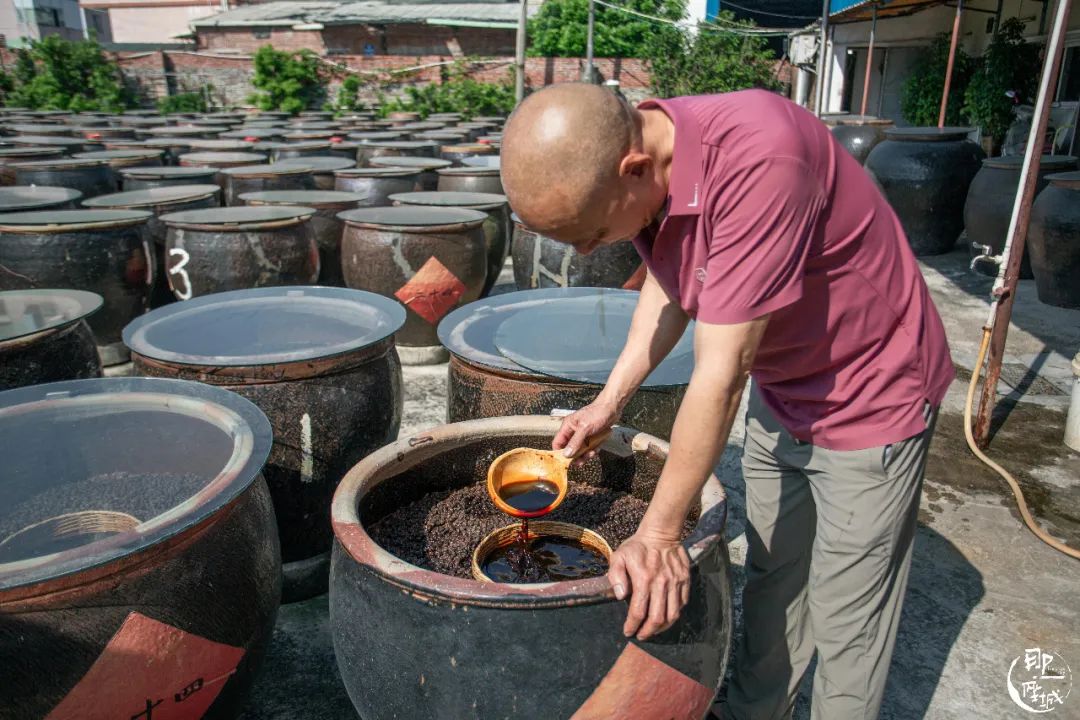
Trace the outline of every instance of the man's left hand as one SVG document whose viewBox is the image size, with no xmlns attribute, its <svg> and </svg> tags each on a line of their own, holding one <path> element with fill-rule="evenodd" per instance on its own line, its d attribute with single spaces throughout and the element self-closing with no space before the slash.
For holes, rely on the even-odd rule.
<svg viewBox="0 0 1080 720">
<path fill-rule="evenodd" d="M 636 534 L 622 544 L 612 555 L 607 576 L 619 600 L 630 597 L 629 611 L 623 629 L 626 637 L 635 636 L 642 641 L 671 627 L 678 618 L 683 607 L 689 601 L 690 581 L 689 558 L 679 539 L 639 528 Z"/>
</svg>

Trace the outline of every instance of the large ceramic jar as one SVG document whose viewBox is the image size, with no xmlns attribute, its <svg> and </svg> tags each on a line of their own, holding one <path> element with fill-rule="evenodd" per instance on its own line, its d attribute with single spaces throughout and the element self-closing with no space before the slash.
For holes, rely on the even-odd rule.
<svg viewBox="0 0 1080 720">
<path fill-rule="evenodd" d="M 0 188 L 0 213 L 55 209 L 70 209 L 75 207 L 77 201 L 82 197 L 82 193 L 78 190 L 62 187 L 36 186 L 15 186 Z"/>
<path fill-rule="evenodd" d="M 259 472 L 271 447 L 271 426 L 253 403 L 224 390 L 198 383 L 140 378 L 105 378 L 38 385 L 0 393 L 0 437 L 4 438 L 0 523 L 0 676 L 5 718 L 126 718 L 136 717 L 235 718 L 240 712 L 270 642 L 280 598 L 280 558 L 271 499 Z"/>
<path fill-rule="evenodd" d="M 244 166 L 266 162 L 268 156 L 255 152 L 219 152 L 207 151 L 182 154 L 178 156 L 178 165 L 186 167 L 215 167 L 221 169 Z"/>
<path fill-rule="evenodd" d="M 146 311 L 153 285 L 153 249 L 144 232 L 152 213 L 140 210 L 48 210 L 0 214 L 0 264 L 8 270 L 0 275 L 0 290 L 67 288 L 97 293 L 105 299 L 102 309 L 89 318 L 88 322 L 94 333 L 102 362 L 106 367 L 127 361 L 127 352 L 121 341 L 121 329 L 132 319 Z"/>
<path fill-rule="evenodd" d="M 840 143 L 860 164 L 864 163 L 874 147 L 885 139 L 885 130 L 893 126 L 892 120 L 870 116 L 856 115 L 844 115 L 825 122 L 831 126 L 831 132 Z"/>
<path fill-rule="evenodd" d="M 364 197 L 356 193 L 328 190 L 304 190 L 299 191 L 271 191 L 247 193 L 240 196 L 240 200 L 248 205 L 257 206 L 301 206 L 313 208 L 316 212 L 311 218 L 310 225 L 319 249 L 320 265 L 318 284 L 328 286 L 345 287 L 342 271 L 341 244 L 344 224 L 337 215 L 344 211 L 361 207 Z"/>
<path fill-rule="evenodd" d="M 142 190 L 175 185 L 190 185 L 216 183 L 216 179 L 220 169 L 216 167 L 183 167 L 168 166 L 164 167 L 145 167 L 127 168 L 120 171 L 122 191 Z"/>
<path fill-rule="evenodd" d="M 282 160 L 274 163 L 278 166 L 288 166 L 309 168 L 312 173 L 312 183 L 315 190 L 331 191 L 335 190 L 335 171 L 350 169 L 355 167 L 355 161 L 344 158 L 328 156 L 309 156 L 305 157 Z"/>
<path fill-rule="evenodd" d="M 332 534 L 328 511 L 335 488 L 347 469 L 371 452 L 396 438 L 403 402 L 400 365 L 394 347 L 394 334 L 406 317 L 398 303 L 370 293 L 337 288 L 283 287 L 219 293 L 151 312 L 128 326 L 123 337 L 131 349 L 137 374 L 188 379 L 224 387 L 252 401 L 266 413 L 273 428 L 274 445 L 264 471 L 274 505 L 284 567 L 284 601 L 302 599 L 326 592 Z"/>
<path fill-rule="evenodd" d="M 120 187 L 119 177 L 118 173 L 124 168 L 146 166 L 163 166 L 165 150 L 158 148 L 147 148 L 145 149 L 131 149 L 107 150 L 83 153 L 76 153 L 73 157 L 77 159 L 103 160 L 113 169 L 117 187 Z"/>
<path fill-rule="evenodd" d="M 371 528 L 391 513 L 426 495 L 484 482 L 491 459 L 514 447 L 549 448 L 561 421 L 545 416 L 512 416 L 447 425 L 404 438 L 368 456 L 347 474 L 333 499 L 332 518 L 335 533 L 330 588 L 330 626 L 340 674 L 359 714 L 367 720 L 399 718 L 612 718 L 642 720 L 701 720 L 708 711 L 724 675 L 732 634 L 732 594 L 724 535 L 726 500 L 720 481 L 710 475 L 695 502 L 691 517 L 693 528 L 683 543 L 690 562 L 690 600 L 674 627 L 646 642 L 637 642 L 623 636 L 627 603 L 617 600 L 606 577 L 538 584 L 505 584 L 455 577 L 410 563 L 373 540 Z M 600 456 L 573 479 L 649 501 L 669 450 L 665 441 L 618 426 L 599 450 Z"/>
<path fill-rule="evenodd" d="M 176 300 L 169 288 L 166 261 L 167 254 L 165 245 L 167 233 L 166 225 L 160 220 L 161 215 L 188 210 L 219 207 L 220 188 L 215 184 L 176 185 L 140 190 L 129 191 L 100 196 L 83 202 L 86 207 L 94 208 L 147 210 L 153 213 L 146 226 L 146 236 L 152 242 L 155 256 L 155 279 L 153 292 L 151 296 L 151 307 L 158 307 Z"/>
<path fill-rule="evenodd" d="M 511 215 L 514 225 L 511 248 L 515 283 L 518 290 L 555 287 L 632 287 L 635 274 L 642 262 L 631 242 L 624 242 L 598 247 L 588 255 L 581 255 L 571 246 L 535 232 L 525 227 L 515 215 Z"/>
<path fill-rule="evenodd" d="M 934 255 L 946 253 L 953 249 L 963 228 L 963 207 L 969 187 L 980 167 L 985 155 L 978 145 L 968 140 L 969 128 L 917 128 L 886 129 L 886 139 L 872 150 L 866 162 L 866 168 L 876 180 L 899 219 L 915 255 Z"/>
<path fill-rule="evenodd" d="M 452 422 L 505 415 L 548 414 L 554 409 L 579 409 L 596 399 L 625 343 L 638 292 L 592 288 L 551 288 L 502 294 L 471 303 L 448 314 L 438 327 L 439 339 L 450 353 L 448 389 L 448 419 Z M 669 435 L 692 372 L 692 331 L 687 332 L 676 348 L 634 395 L 622 414 L 621 423 L 667 439 Z M 530 337 L 522 333 L 531 333 L 544 344 L 525 348 L 520 345 Z"/>
<path fill-rule="evenodd" d="M 971 257 L 984 254 L 980 246 L 990 246 L 992 255 L 999 255 L 1003 252 L 1006 242 L 1024 159 L 1023 155 L 986 158 L 970 186 L 964 207 L 964 225 L 967 239 L 971 244 Z M 1036 195 L 1045 188 L 1047 175 L 1077 169 L 1077 159 L 1069 156 L 1042 156 L 1040 163 L 1040 169 L 1036 187 Z M 1026 279 L 1033 278 L 1028 250 L 1026 246 L 1020 270 L 1020 277 Z M 977 271 L 990 276 L 997 276 L 998 266 L 992 263 L 979 263 L 974 267 Z"/>
<path fill-rule="evenodd" d="M 1080 308 L 1080 171 L 1049 175 L 1046 179 L 1050 183 L 1037 197 L 1032 207 L 1028 243 L 1038 297 L 1041 302 L 1055 306 L 1076 309 Z"/>
<path fill-rule="evenodd" d="M 93 335 L 84 319 L 99 309 L 103 303 L 101 296 L 81 290 L 36 290 L 0 291 L 0 391 L 25 386 L 64 380 L 100 377 L 102 370 Z"/>
<path fill-rule="evenodd" d="M 15 171 L 9 166 L 13 163 L 18 163 L 36 160 L 54 160 L 64 157 L 63 152 L 49 147 L 23 146 L 5 146 L 0 148 L 0 185 L 15 185 Z"/>
<path fill-rule="evenodd" d="M 399 352 L 406 363 L 422 364 L 442 361 L 446 356 L 437 339 L 436 326 L 448 312 L 479 297 L 487 275 L 487 250 L 482 230 L 487 214 L 469 209 L 401 206 L 393 207 L 364 208 L 343 212 L 339 216 L 345 223 L 341 249 L 344 280 L 349 287 L 371 291 L 398 300 L 407 309 L 407 320 L 398 335 Z"/>
<path fill-rule="evenodd" d="M 482 192 L 504 194 L 498 162 L 493 166 L 476 166 L 452 167 L 438 171 L 438 191 L 444 191 Z M 497 155 L 491 159 L 498 160 Z"/>
<path fill-rule="evenodd" d="M 442 145 L 439 150 L 439 156 L 444 159 L 448 160 L 459 166 L 464 165 L 464 160 L 479 157 L 492 156 L 498 154 L 495 148 L 489 144 L 468 143 L 466 144 L 458 144 Z"/>
<path fill-rule="evenodd" d="M 181 300 L 222 291 L 284 285 L 309 284 L 316 281 L 319 271 L 318 249 L 309 221 L 316 211 L 306 207 L 231 207 L 191 210 L 163 215 L 160 220 L 167 226 L 166 243 L 168 282 L 175 296 Z"/>
<path fill-rule="evenodd" d="M 413 168 L 352 168 L 334 172 L 335 178 L 334 189 L 359 194 L 365 197 L 363 205 L 369 207 L 390 205 L 389 197 L 393 194 L 416 191 L 420 188 L 422 172 Z"/>
<path fill-rule="evenodd" d="M 400 156 L 408 156 L 436 158 L 438 147 L 436 143 L 424 141 L 411 141 L 393 140 L 395 141 L 363 142 L 359 145 L 357 152 L 357 159 L 359 167 L 366 167 L 374 157 Z"/>
<path fill-rule="evenodd" d="M 42 185 L 71 188 L 80 191 L 85 199 L 116 191 L 117 183 L 115 174 L 105 160 L 85 160 L 64 158 L 64 159 L 11 163 L 7 167 L 15 173 L 14 185 Z"/>
<path fill-rule="evenodd" d="M 311 166 L 285 164 L 253 165 L 222 169 L 224 205 L 235 206 L 244 204 L 239 197 L 243 193 L 279 190 L 314 190 L 314 181 Z"/>
<path fill-rule="evenodd" d="M 437 190 L 438 178 L 437 171 L 450 166 L 450 161 L 434 158 L 430 158 L 403 156 L 386 156 L 372 158 L 369 163 L 371 167 L 410 168 L 420 172 L 420 191 L 433 191 Z"/>
<path fill-rule="evenodd" d="M 487 249 L 487 274 L 480 297 L 486 297 L 500 275 L 509 251 L 509 240 L 511 232 L 510 210 L 507 199 L 504 195 L 462 192 L 416 192 L 399 194 L 389 197 L 395 204 L 437 207 L 453 207 L 466 208 L 483 212 L 488 216 L 483 226 L 485 242 Z"/>
</svg>

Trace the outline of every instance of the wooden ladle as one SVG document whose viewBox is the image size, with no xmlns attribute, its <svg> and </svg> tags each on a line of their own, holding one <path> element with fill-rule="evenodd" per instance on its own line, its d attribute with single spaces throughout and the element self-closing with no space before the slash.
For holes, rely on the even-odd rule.
<svg viewBox="0 0 1080 720">
<path fill-rule="evenodd" d="M 504 453 L 495 459 L 489 467 L 487 477 L 487 490 L 492 500 L 499 509 L 512 516 L 522 518 L 535 518 L 549 513 L 565 499 L 568 486 L 568 469 L 574 460 L 603 444 L 612 432 L 608 429 L 589 438 L 572 457 L 566 457 L 562 451 L 527 448 L 515 448 Z"/>
</svg>

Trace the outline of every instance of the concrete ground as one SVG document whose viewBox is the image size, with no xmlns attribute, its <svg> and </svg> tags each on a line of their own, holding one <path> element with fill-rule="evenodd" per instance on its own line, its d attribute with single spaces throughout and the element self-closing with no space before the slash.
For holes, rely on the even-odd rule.
<svg viewBox="0 0 1080 720">
<path fill-rule="evenodd" d="M 924 260 L 923 271 L 944 321 L 959 374 L 942 409 L 928 467 L 910 583 L 881 718 L 885 720 L 997 718 L 1022 718 L 1030 715 L 1011 701 L 1005 681 L 1012 661 L 1036 646 L 1055 653 L 1080 672 L 1080 564 L 1041 543 L 1023 526 L 1005 483 L 972 456 L 965 446 L 962 423 L 963 401 L 986 315 L 990 279 L 968 272 L 966 250 Z M 1022 281 L 1007 347 L 1006 366 L 989 454 L 1018 477 L 1040 522 L 1052 534 L 1080 548 L 1080 456 L 1061 443 L 1072 377 L 1068 364 L 1080 348 L 1080 312 L 1047 307 L 1037 302 L 1032 281 Z M 325 597 L 282 607 L 269 656 L 244 717 L 248 720 L 356 717 L 337 673 L 331 645 Z M 740 469 L 741 423 L 737 425 L 717 471 L 731 498 L 728 531 L 736 593 L 736 622 L 739 627 L 746 542 L 743 485 Z M 446 367 L 405 367 L 406 397 L 402 436 L 445 421 Z M 1080 687 L 1049 715 L 1056 718 L 1080 718 Z M 794 714 L 795 720 L 809 719 L 809 673 Z M 496 292 L 512 290 L 512 280 L 505 271 Z"/>
</svg>

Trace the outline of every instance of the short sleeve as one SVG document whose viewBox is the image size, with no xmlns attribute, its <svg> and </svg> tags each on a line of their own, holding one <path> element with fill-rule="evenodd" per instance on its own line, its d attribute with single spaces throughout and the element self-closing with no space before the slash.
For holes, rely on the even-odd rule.
<svg viewBox="0 0 1080 720">
<path fill-rule="evenodd" d="M 818 180 L 811 176 L 805 164 L 796 158 L 779 157 L 765 160 L 727 174 L 723 187 L 716 189 L 716 201 L 712 206 L 708 256 L 703 286 L 698 297 L 698 320 L 715 324 L 735 324 L 752 320 L 791 304 L 801 297 L 806 260 L 824 203 Z"/>
</svg>

